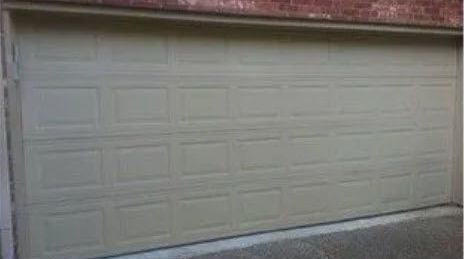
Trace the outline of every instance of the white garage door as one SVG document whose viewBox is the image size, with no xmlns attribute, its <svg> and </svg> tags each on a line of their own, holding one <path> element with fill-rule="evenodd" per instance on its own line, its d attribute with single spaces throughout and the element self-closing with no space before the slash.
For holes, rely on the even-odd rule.
<svg viewBox="0 0 464 259">
<path fill-rule="evenodd" d="M 20 22 L 17 31 L 20 55 L 20 80 L 22 128 L 24 153 L 24 173 L 18 172 L 19 225 L 20 251 L 23 258 L 67 258 L 106 255 L 253 232 L 336 220 L 449 202 L 451 161 L 453 102 L 455 83 L 455 44 L 449 40 L 433 39 L 360 36 L 314 32 L 296 33 L 278 33 L 274 31 L 214 28 L 184 28 L 153 23 L 141 24 L 96 21 L 47 20 L 30 18 Z"/>
</svg>

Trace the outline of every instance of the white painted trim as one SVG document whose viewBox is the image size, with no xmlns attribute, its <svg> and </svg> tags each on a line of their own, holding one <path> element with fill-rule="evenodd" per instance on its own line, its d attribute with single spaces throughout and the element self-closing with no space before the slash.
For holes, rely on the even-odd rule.
<svg viewBox="0 0 464 259">
<path fill-rule="evenodd" d="M 435 207 L 406 212 L 372 217 L 368 218 L 352 220 L 336 223 L 325 224 L 313 226 L 280 231 L 276 231 L 239 237 L 188 245 L 150 251 L 123 256 L 116 256 L 111 259 L 148 259 L 150 258 L 165 259 L 186 258 L 235 249 L 241 249 L 255 245 L 260 244 L 285 240 L 303 238 L 325 234 L 349 231 L 403 222 L 418 219 L 434 218 L 445 216 L 462 215 L 462 209 L 457 207 L 446 206 L 444 207 Z"/>
<path fill-rule="evenodd" d="M 6 8 L 13 11 L 34 11 L 81 14 L 108 15 L 113 16 L 147 18 L 171 21 L 195 22 L 221 24 L 240 26 L 253 26 L 276 27 L 295 29 L 312 29 L 335 30 L 354 31 L 377 32 L 407 33 L 410 34 L 430 34 L 446 36 L 462 36 L 462 29 L 443 28 L 404 26 L 400 26 L 380 24 L 367 24 L 334 22 L 326 22 L 298 19 L 267 18 L 257 17 L 231 16 L 209 14 L 197 13 L 185 13 L 162 11 L 121 8 L 103 7 L 75 5 L 40 3 L 20 2 L 14 1 L 5 4 Z"/>
</svg>

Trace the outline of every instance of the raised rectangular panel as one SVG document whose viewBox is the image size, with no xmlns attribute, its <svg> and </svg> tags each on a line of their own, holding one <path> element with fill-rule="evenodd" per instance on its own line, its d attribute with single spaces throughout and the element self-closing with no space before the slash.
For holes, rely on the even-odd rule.
<svg viewBox="0 0 464 259">
<path fill-rule="evenodd" d="M 396 132 L 394 133 L 388 133 L 380 134 L 376 135 L 377 148 L 379 156 L 384 157 L 400 157 L 405 156 L 411 154 L 412 149 L 413 145 L 413 137 L 412 133 L 406 132 Z"/>
<path fill-rule="evenodd" d="M 448 130 L 431 130 L 429 131 L 423 131 L 415 133 L 415 144 L 414 142 L 415 151 L 419 153 L 429 153 L 446 152 L 448 144 L 447 142 L 448 134 Z"/>
<path fill-rule="evenodd" d="M 84 31 L 76 31 L 65 29 L 57 31 L 42 31 L 44 37 L 37 37 L 35 45 L 35 56 L 38 60 L 55 61 L 90 61 L 96 59 L 97 45 L 95 35 Z"/>
<path fill-rule="evenodd" d="M 316 163 L 323 163 L 328 161 L 329 157 L 329 149 L 330 151 L 329 143 L 327 138 L 313 137 L 294 137 L 290 139 L 290 143 L 288 152 L 288 156 L 291 166 L 301 166 L 308 165 Z"/>
<path fill-rule="evenodd" d="M 238 58 L 239 62 L 246 65 L 278 65 L 279 58 L 279 52 L 280 50 L 278 41 L 274 39 L 269 39 L 263 40 L 242 38 L 238 38 L 231 42 L 232 47 L 236 49 L 236 53 L 234 53 Z"/>
<path fill-rule="evenodd" d="M 280 93 L 280 89 L 275 87 L 258 87 L 256 88 L 239 88 L 239 99 L 238 103 L 239 107 L 239 113 L 240 117 L 245 118 L 251 117 L 258 118 L 271 118 L 279 116 L 281 99 Z"/>
<path fill-rule="evenodd" d="M 361 37 L 357 38 L 343 38 L 332 43 L 330 56 L 332 62 L 343 63 L 365 64 L 376 65 L 390 65 L 394 64 L 401 65 L 423 64 L 423 60 L 422 56 L 428 56 L 428 52 L 423 53 L 418 51 L 417 48 L 427 48 L 417 43 L 398 39 L 393 39 L 387 40 L 383 38 L 369 37 Z M 411 48 L 415 48 L 416 51 L 411 51 Z"/>
<path fill-rule="evenodd" d="M 326 114 L 329 112 L 330 106 L 330 95 L 328 87 L 311 87 L 311 85 L 306 86 L 292 87 L 288 88 L 288 99 L 286 99 L 286 104 L 288 107 L 290 115 L 295 117 Z"/>
<path fill-rule="evenodd" d="M 345 38 L 341 39 L 336 39 L 330 42 L 330 62 L 355 63 L 365 63 L 369 61 L 374 60 L 383 59 L 384 50 L 384 46 L 380 46 L 376 44 L 376 48 L 372 49 L 373 40 L 369 38 L 357 39 L 348 39 Z M 375 51 L 380 52 L 375 54 Z"/>
<path fill-rule="evenodd" d="M 439 39 L 440 42 L 427 42 L 428 44 L 421 45 L 416 47 L 418 57 L 422 62 L 422 64 L 447 66 L 450 65 L 456 65 L 456 49 L 452 44 L 454 43 L 447 41 L 444 39 Z M 440 44 L 433 44 L 438 43 Z"/>
<path fill-rule="evenodd" d="M 109 34 L 105 36 L 101 42 L 102 46 L 101 47 L 107 51 L 104 52 L 105 57 L 115 62 L 130 63 L 168 64 L 168 48 L 167 37 L 162 34 L 136 33 L 119 33 L 117 34 Z"/>
<path fill-rule="evenodd" d="M 437 173 L 433 173 L 435 174 L 427 174 L 419 175 L 418 178 L 417 186 L 418 190 L 418 194 L 420 198 L 429 198 L 438 196 L 446 194 L 447 186 L 447 182 L 446 182 L 448 178 L 443 174 Z"/>
<path fill-rule="evenodd" d="M 188 177 L 192 177 L 204 175 L 223 175 L 228 172 L 229 162 L 228 145 L 224 142 L 201 142 L 199 143 L 183 143 L 181 146 L 181 160 L 182 174 Z"/>
<path fill-rule="evenodd" d="M 117 160 L 118 164 L 117 177 L 117 182 L 145 181 L 143 180 L 160 180 L 170 177 L 169 166 L 169 147 L 166 145 L 156 145 L 154 146 L 142 146 L 122 147 L 117 149 Z"/>
<path fill-rule="evenodd" d="M 312 184 L 290 186 L 289 189 L 287 198 L 289 207 L 289 215 L 294 216 L 300 216 L 307 215 L 315 213 L 323 213 L 329 205 L 330 201 L 327 199 L 321 199 L 321 197 L 330 197 L 328 185 L 324 184 Z"/>
<path fill-rule="evenodd" d="M 298 37 L 293 36 L 279 42 L 279 46 L 281 58 L 280 63 L 283 64 L 320 64 L 327 61 L 329 53 L 328 50 L 328 41 L 323 39 L 313 39 L 308 42 L 308 38 Z"/>
<path fill-rule="evenodd" d="M 449 165 L 450 167 L 450 159 L 446 154 L 440 153 L 441 154 L 421 155 L 416 156 L 415 161 L 414 168 L 418 174 L 433 173 L 446 173 L 448 170 Z"/>
<path fill-rule="evenodd" d="M 183 88 L 181 91 L 181 108 L 182 120 L 189 121 L 193 121 L 197 120 L 204 121 L 223 119 L 221 120 L 227 119 L 229 112 L 228 96 L 227 89 L 223 88 Z"/>
<path fill-rule="evenodd" d="M 357 160 L 361 160 L 368 159 L 372 153 L 373 154 L 375 150 L 375 146 L 373 141 L 373 137 L 369 135 L 345 135 L 336 138 L 336 159 L 342 161 Z"/>
<path fill-rule="evenodd" d="M 131 204 L 123 206 L 117 208 L 117 214 L 121 228 L 120 237 L 123 242 L 132 242 L 136 239 L 163 239 L 169 237 L 171 233 L 170 233 L 172 217 L 170 210 L 169 202 L 160 201 L 158 202 L 151 202 L 136 204 Z"/>
<path fill-rule="evenodd" d="M 425 110 L 445 110 L 450 108 L 452 104 L 451 87 L 435 87 L 428 86 L 419 88 L 418 96 L 419 102 L 420 107 Z"/>
<path fill-rule="evenodd" d="M 40 176 L 40 184 L 43 188 L 48 189 L 67 188 L 71 187 L 76 188 L 99 185 L 102 184 L 103 178 L 102 171 L 101 152 L 98 150 L 93 150 L 59 150 L 49 151 L 37 154 L 37 164 Z"/>
<path fill-rule="evenodd" d="M 380 190 L 383 203 L 384 202 L 394 202 L 399 201 L 408 200 L 410 195 L 410 182 L 411 178 L 408 174 L 404 176 L 400 176 L 394 177 L 384 178 L 380 180 Z"/>
<path fill-rule="evenodd" d="M 359 181 L 363 180 L 370 179 L 375 176 L 376 170 L 378 170 L 376 165 L 369 161 L 349 161 L 340 163 L 334 168 L 335 176 L 339 181 Z"/>
<path fill-rule="evenodd" d="M 384 86 L 378 90 L 381 97 L 382 98 L 378 98 L 378 109 L 383 112 L 393 113 L 408 112 L 412 110 L 413 100 L 412 89 L 405 85 L 393 85 L 391 86 Z"/>
<path fill-rule="evenodd" d="M 372 39 L 367 38 L 359 39 L 336 39 L 330 42 L 330 62 L 355 63 L 365 63 L 371 60 L 376 60 L 376 56 L 371 55 L 375 53 L 370 46 L 372 43 Z M 376 48 L 374 49 L 381 52 L 377 54 L 377 58 L 381 58 L 383 50 L 382 48 Z"/>
<path fill-rule="evenodd" d="M 178 62 L 183 62 L 194 63 L 198 62 L 203 63 L 221 63 L 225 62 L 226 58 L 226 43 L 225 39 L 220 36 L 214 35 L 184 35 L 179 37 L 176 43 L 175 55 Z"/>
<path fill-rule="evenodd" d="M 241 211 L 240 212 L 241 220 L 240 225 L 243 226 L 253 225 L 267 222 L 279 219 L 282 212 L 282 194 L 280 189 L 268 189 L 264 190 L 256 190 L 240 193 L 240 199 L 239 197 Z"/>
<path fill-rule="evenodd" d="M 92 210 L 86 210 L 82 211 L 76 211 L 52 214 L 45 216 L 42 222 L 42 238 L 44 246 L 44 250 L 48 252 L 57 252 L 65 250 L 69 250 L 88 249 L 103 246 L 104 239 L 103 230 L 103 223 L 104 217 L 102 211 Z"/>
<path fill-rule="evenodd" d="M 245 170 L 272 169 L 282 167 L 283 157 L 283 152 L 282 145 L 280 139 L 274 138 L 267 139 L 258 139 L 242 140 L 239 144 L 239 154 L 241 169 Z"/>
<path fill-rule="evenodd" d="M 376 127 L 377 131 L 381 132 L 404 131 L 411 131 L 415 129 L 417 125 L 417 122 L 412 118 L 414 118 L 411 114 L 405 115 L 390 114 L 386 115 L 382 115 L 380 119 L 378 118 L 376 122 L 377 126 Z"/>
<path fill-rule="evenodd" d="M 352 182 L 339 183 L 336 189 L 337 196 L 336 197 L 336 201 L 338 205 L 337 207 L 341 209 L 349 209 L 353 210 L 357 208 L 371 205 L 373 198 L 372 186 L 370 181 L 356 181 Z"/>
<path fill-rule="evenodd" d="M 417 161 L 414 160 L 409 157 L 396 157 L 394 158 L 386 158 L 382 159 L 382 161 L 376 163 L 376 171 L 385 176 L 396 176 L 408 174 L 411 174 L 416 170 L 417 166 Z"/>
<path fill-rule="evenodd" d="M 99 112 L 98 104 L 99 102 L 97 89 L 93 88 L 78 88 L 68 87 L 66 88 L 39 88 L 36 90 L 37 97 L 36 101 L 37 117 L 37 126 L 40 128 L 65 128 L 96 127 L 98 122 Z"/>
<path fill-rule="evenodd" d="M 426 129 L 443 129 L 448 127 L 449 126 L 452 119 L 447 111 L 427 111 L 422 113 L 420 118 L 421 126 Z"/>
<path fill-rule="evenodd" d="M 338 112 L 343 113 L 370 113 L 375 111 L 378 107 L 378 100 L 379 98 L 378 89 L 371 87 L 365 86 L 367 87 L 348 87 L 338 88 L 336 91 L 336 103 Z"/>
<path fill-rule="evenodd" d="M 231 203 L 227 194 L 216 194 L 216 195 L 201 197 L 191 197 L 181 200 L 179 213 L 180 221 L 179 223 L 183 234 L 189 234 L 206 233 L 212 231 L 224 231 L 231 228 L 232 218 Z"/>
<path fill-rule="evenodd" d="M 115 120 L 119 123 L 154 123 L 167 122 L 169 118 L 168 90 L 165 88 L 148 88 L 129 87 L 127 88 L 114 89 L 114 94 Z"/>
</svg>

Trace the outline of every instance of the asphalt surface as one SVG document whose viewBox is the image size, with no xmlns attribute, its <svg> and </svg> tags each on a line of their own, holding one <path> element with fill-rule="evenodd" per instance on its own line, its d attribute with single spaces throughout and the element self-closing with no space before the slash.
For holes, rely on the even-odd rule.
<svg viewBox="0 0 464 259">
<path fill-rule="evenodd" d="M 254 245 L 250 247 L 185 258 L 192 259 L 319 259 L 347 259 L 352 258 L 383 259 L 404 258 L 425 259 L 429 258 L 440 259 L 463 259 L 462 247 L 463 243 L 462 214 L 454 216 L 445 216 L 433 218 L 418 219 L 397 223 L 344 232 L 325 234 L 303 238 L 266 243 Z"/>
</svg>

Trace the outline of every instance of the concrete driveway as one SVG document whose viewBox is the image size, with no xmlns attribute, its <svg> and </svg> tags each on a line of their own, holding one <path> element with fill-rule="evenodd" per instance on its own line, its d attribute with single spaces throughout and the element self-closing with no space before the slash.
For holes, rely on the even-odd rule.
<svg viewBox="0 0 464 259">
<path fill-rule="evenodd" d="M 462 209 L 454 207 L 440 207 L 410 212 L 324 225 L 235 238 L 155 251 L 120 257 L 116 259 L 277 259 L 320 259 L 324 258 L 337 259 L 357 258 L 376 259 L 412 258 L 423 259 L 431 258 L 456 259 L 463 257 L 462 250 Z"/>
<path fill-rule="evenodd" d="M 346 232 L 341 232 L 291 240 L 286 240 L 256 245 L 246 248 L 214 253 L 213 254 L 191 257 L 191 259 L 276 259 L 336 258 L 338 259 L 353 258 L 380 259 L 404 258 L 427 259 L 425 258 L 462 259 L 462 216 L 444 216 L 431 219 L 420 219 L 402 223 L 393 224 Z"/>
</svg>

